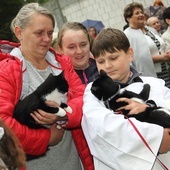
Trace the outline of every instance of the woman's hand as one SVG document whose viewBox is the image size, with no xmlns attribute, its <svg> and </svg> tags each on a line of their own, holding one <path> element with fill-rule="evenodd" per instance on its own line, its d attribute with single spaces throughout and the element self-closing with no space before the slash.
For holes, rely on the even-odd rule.
<svg viewBox="0 0 170 170">
<path fill-rule="evenodd" d="M 120 102 L 125 102 L 128 104 L 126 105 L 121 107 L 116 110 L 116 111 L 123 110 L 121 109 L 129 110 L 129 111 L 128 115 L 137 114 L 138 114 L 146 110 L 147 107 L 149 107 L 149 105 L 142 103 L 140 103 L 131 99 L 125 98 L 120 98 L 115 101 Z"/>
<path fill-rule="evenodd" d="M 155 63 L 166 62 L 170 61 L 170 52 L 166 52 L 159 55 L 156 55 L 152 56 L 153 62 Z"/>
<path fill-rule="evenodd" d="M 43 125 L 51 125 L 55 123 L 56 125 L 56 122 L 59 126 L 57 127 L 61 126 L 62 127 L 66 126 L 66 125 L 68 121 L 68 119 L 67 115 L 63 117 L 58 116 L 53 113 L 49 113 L 44 111 L 40 109 L 36 110 L 38 111 L 34 111 L 34 112 L 30 114 L 37 123 Z M 52 101 L 46 101 L 46 104 L 51 107 L 58 107 L 60 106 L 56 103 Z"/>
<path fill-rule="evenodd" d="M 60 129 L 61 127 L 65 127 L 67 125 L 68 121 L 68 120 L 67 116 L 61 117 L 57 116 L 57 121 L 56 122 L 58 126 L 56 127 Z M 46 104 L 51 107 L 59 107 L 59 105 L 53 101 L 48 101 L 50 100 L 46 101 Z"/>
<path fill-rule="evenodd" d="M 44 111 L 40 109 L 37 109 L 39 110 L 33 112 L 32 114 L 31 112 L 31 115 L 35 121 L 39 124 L 44 125 L 50 125 L 57 122 L 58 121 L 66 121 L 68 120 L 67 115 L 63 117 L 58 116 L 52 113 L 49 113 Z"/>
<path fill-rule="evenodd" d="M 64 129 L 62 128 L 60 129 L 56 128 L 56 124 L 53 124 L 50 129 L 51 133 L 49 144 L 51 146 L 58 144 L 62 139 L 62 138 L 64 134 Z"/>
<path fill-rule="evenodd" d="M 58 105 L 56 102 L 48 100 L 45 101 L 46 105 L 47 105 L 51 107 L 55 107 L 53 108 L 59 107 L 59 103 Z"/>
<path fill-rule="evenodd" d="M 170 61 L 170 52 L 167 52 L 162 54 L 163 56 L 163 61 Z"/>
</svg>

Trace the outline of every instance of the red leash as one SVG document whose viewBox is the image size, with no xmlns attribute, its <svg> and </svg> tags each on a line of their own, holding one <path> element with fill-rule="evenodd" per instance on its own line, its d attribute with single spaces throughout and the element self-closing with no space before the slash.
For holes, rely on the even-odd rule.
<svg viewBox="0 0 170 170">
<path fill-rule="evenodd" d="M 161 165 L 163 169 L 168 170 L 169 170 L 165 165 L 157 156 L 157 154 L 156 156 L 150 147 L 147 142 L 137 128 L 133 122 L 126 116 L 125 116 L 133 127 L 141 139 L 147 147 L 152 153 L 156 158 L 156 159 L 160 165 Z"/>
<path fill-rule="evenodd" d="M 165 165 L 157 156 L 157 155 L 154 154 L 154 153 L 147 142 L 139 131 L 135 125 L 126 115 L 125 115 L 121 113 L 123 112 L 119 111 L 114 113 L 118 114 L 122 114 L 127 120 L 128 118 L 128 120 L 132 126 L 139 136 L 143 142 L 152 153 L 155 157 L 158 162 L 164 170 L 169 170 Z"/>
</svg>

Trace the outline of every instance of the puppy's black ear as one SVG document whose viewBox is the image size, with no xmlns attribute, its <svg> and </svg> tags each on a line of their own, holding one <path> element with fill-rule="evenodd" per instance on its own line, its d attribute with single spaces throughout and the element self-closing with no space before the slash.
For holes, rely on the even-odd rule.
<svg viewBox="0 0 170 170">
<path fill-rule="evenodd" d="M 107 75 L 105 71 L 101 69 L 100 71 L 100 75 L 106 77 L 104 76 L 108 76 Z"/>
</svg>

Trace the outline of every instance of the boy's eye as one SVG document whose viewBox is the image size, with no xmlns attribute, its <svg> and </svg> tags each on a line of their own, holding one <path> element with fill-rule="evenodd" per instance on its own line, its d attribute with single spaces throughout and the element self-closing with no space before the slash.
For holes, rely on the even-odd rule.
<svg viewBox="0 0 170 170">
<path fill-rule="evenodd" d="M 104 63 L 104 61 L 102 60 L 100 61 L 95 61 L 100 64 Z"/>
<path fill-rule="evenodd" d="M 116 60 L 118 58 L 116 57 L 112 58 L 110 59 L 112 60 Z"/>
</svg>

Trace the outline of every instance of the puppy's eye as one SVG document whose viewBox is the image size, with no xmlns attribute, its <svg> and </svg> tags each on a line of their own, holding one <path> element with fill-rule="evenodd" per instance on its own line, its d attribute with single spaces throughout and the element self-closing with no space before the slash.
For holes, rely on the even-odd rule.
<svg viewBox="0 0 170 170">
<path fill-rule="evenodd" d="M 96 87 L 92 87 L 92 88 L 93 91 L 97 91 L 99 89 Z"/>
</svg>

